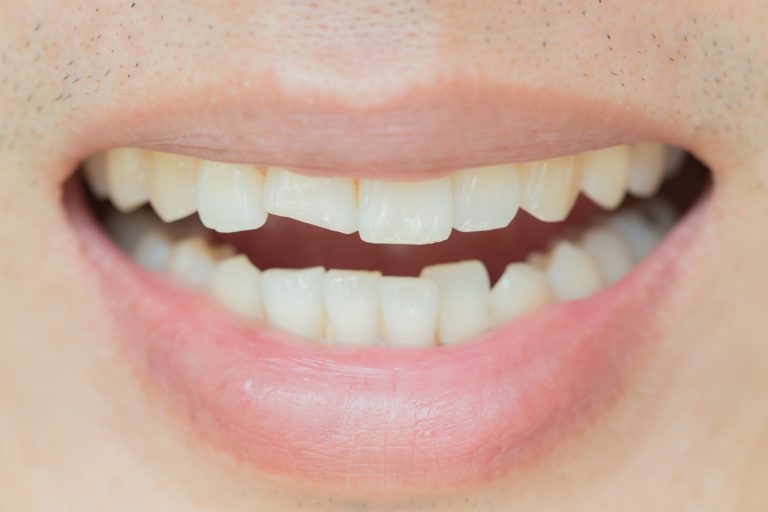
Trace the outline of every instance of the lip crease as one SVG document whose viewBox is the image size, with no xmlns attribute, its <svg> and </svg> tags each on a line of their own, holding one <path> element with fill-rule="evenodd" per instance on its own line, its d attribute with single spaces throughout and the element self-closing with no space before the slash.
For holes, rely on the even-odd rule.
<svg viewBox="0 0 768 512">
<path fill-rule="evenodd" d="M 702 199 L 657 249 L 620 282 L 585 300 L 553 305 L 466 344 L 436 349 L 347 349 L 310 345 L 270 329 L 245 325 L 214 304 L 207 296 L 183 290 L 163 278 L 140 270 L 107 239 L 88 212 L 76 186 L 68 186 L 66 196 L 70 218 L 85 247 L 90 269 L 87 276 L 101 289 L 128 362 L 136 366 L 139 375 L 208 443 L 256 470 L 298 483 L 351 492 L 370 491 L 382 493 L 455 491 L 466 486 L 482 485 L 540 460 L 563 440 L 618 399 L 629 376 L 654 346 L 656 316 L 675 284 L 681 254 L 693 244 L 706 198 Z"/>
</svg>

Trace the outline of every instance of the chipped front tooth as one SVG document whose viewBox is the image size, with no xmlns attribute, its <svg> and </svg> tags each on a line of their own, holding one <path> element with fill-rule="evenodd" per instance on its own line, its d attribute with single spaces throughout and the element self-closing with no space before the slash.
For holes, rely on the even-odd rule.
<svg viewBox="0 0 768 512">
<path fill-rule="evenodd" d="M 260 227 L 266 222 L 267 214 L 263 205 L 263 193 L 264 177 L 262 172 L 253 165 L 234 164 L 203 161 L 200 166 L 197 187 L 197 207 L 201 222 L 208 228 L 224 233 L 255 229 Z"/>
<path fill-rule="evenodd" d="M 351 178 L 325 178 L 300 175 L 278 167 L 269 167 L 267 173 L 264 196 L 264 206 L 269 213 L 294 219 L 331 230 L 349 234 L 357 230 L 357 193 L 355 180 Z"/>
<path fill-rule="evenodd" d="M 243 255 L 237 255 L 228 258 L 217 264 L 213 272 L 210 285 L 212 293 L 219 302 L 230 310 L 248 319 L 255 321 L 260 321 L 264 317 L 261 296 L 261 272 Z"/>
<path fill-rule="evenodd" d="M 89 189 L 97 199 L 106 199 L 109 195 L 109 186 L 106 169 L 107 169 L 106 154 L 102 153 L 94 156 L 85 161 L 83 168 L 85 180 Z"/>
<path fill-rule="evenodd" d="M 270 324 L 278 328 L 309 339 L 319 340 L 324 334 L 323 280 L 325 269 L 321 267 L 313 267 L 305 269 L 269 269 L 262 272 L 261 279 L 262 300 L 266 317 Z"/>
<path fill-rule="evenodd" d="M 454 202 L 454 229 L 465 232 L 491 230 L 507 226 L 515 216 L 520 204 L 520 192 L 519 174 L 516 165 L 500 165 L 466 170 L 452 174 Z"/>
<path fill-rule="evenodd" d="M 614 232 L 607 228 L 597 227 L 588 230 L 582 238 L 580 244 L 583 249 L 592 256 L 599 268 L 604 281 L 609 284 L 616 282 L 629 272 L 633 265 L 633 256 L 623 239 Z"/>
<path fill-rule="evenodd" d="M 157 215 L 166 222 L 171 222 L 185 217 L 197 211 L 197 186 L 198 172 L 200 161 L 192 157 L 159 152 L 152 155 L 152 171 L 150 177 L 150 202 Z"/>
<path fill-rule="evenodd" d="M 332 342 L 341 345 L 373 345 L 379 341 L 380 333 L 379 281 L 381 277 L 381 272 L 330 270 L 325 275 L 323 286 L 323 293 L 328 325 L 329 337 Z"/>
<path fill-rule="evenodd" d="M 173 241 L 162 229 L 152 229 L 142 233 L 130 254 L 133 260 L 141 267 L 152 272 L 159 272 L 165 269 L 169 261 L 173 245 Z"/>
<path fill-rule="evenodd" d="M 489 309 L 488 305 L 490 289 L 490 280 L 484 264 L 476 260 L 454 263 L 442 264 L 425 267 L 421 273 L 421 277 L 432 280 L 437 284 L 439 292 L 439 309 L 438 332 L 441 344 L 452 344 L 463 341 L 479 334 L 486 330 L 489 324 Z"/>
<path fill-rule="evenodd" d="M 453 206 L 451 179 L 447 176 L 439 179 L 419 182 L 389 182 L 360 179 L 359 184 L 359 231 L 362 240 L 375 243 L 423 244 L 442 241 L 448 238 L 453 224 Z"/>
<path fill-rule="evenodd" d="M 424 278 L 408 277 L 383 277 L 380 281 L 380 300 L 383 324 L 388 344 L 395 346 L 430 346 L 435 345 L 438 319 L 438 298 L 439 294 L 437 284 L 430 280 Z"/>
<path fill-rule="evenodd" d="M 204 238 L 200 236 L 195 236 L 176 243 L 171 250 L 166 271 L 173 277 L 183 283 L 197 287 L 205 287 L 209 281 L 215 266 L 215 258 L 210 247 Z"/>
<path fill-rule="evenodd" d="M 654 226 L 638 212 L 633 210 L 619 212 L 604 219 L 604 223 L 618 234 L 626 244 L 633 256 L 635 264 L 651 253 L 661 240 L 663 236 L 663 232 L 658 228 Z"/>
<path fill-rule="evenodd" d="M 499 326 L 517 319 L 526 313 L 552 301 L 553 295 L 545 273 L 540 269 L 528 263 L 512 263 L 507 266 L 504 272 L 491 291 L 490 296 L 490 311 L 492 326 Z"/>
<path fill-rule="evenodd" d="M 117 148 L 109 151 L 106 156 L 106 167 L 109 196 L 115 207 L 122 212 L 129 212 L 143 205 L 149 199 L 149 175 L 151 164 L 151 160 L 147 151 L 131 148 Z"/>
<path fill-rule="evenodd" d="M 571 242 L 563 241 L 556 245 L 553 251 L 547 272 L 549 281 L 556 298 L 564 301 L 581 299 L 599 290 L 602 285 L 602 281 L 599 269 L 593 258 L 585 251 Z"/>
<path fill-rule="evenodd" d="M 624 197 L 629 179 L 630 163 L 630 150 L 628 145 L 620 145 L 599 150 L 587 152 L 580 156 L 582 169 L 581 188 L 585 195 L 602 207 L 608 209 L 614 209 L 619 205 Z"/>
<path fill-rule="evenodd" d="M 629 180 L 627 186 L 628 191 L 634 196 L 643 198 L 652 196 L 656 194 L 664 178 L 664 173 L 667 157 L 666 146 L 658 143 L 638 143 L 630 146 L 630 169 Z"/>
<path fill-rule="evenodd" d="M 523 186 L 522 203 L 522 208 L 538 219 L 547 222 L 556 222 L 564 220 L 568 215 L 578 195 L 580 183 L 580 167 L 575 157 L 570 156 L 523 164 L 521 173 Z"/>
</svg>

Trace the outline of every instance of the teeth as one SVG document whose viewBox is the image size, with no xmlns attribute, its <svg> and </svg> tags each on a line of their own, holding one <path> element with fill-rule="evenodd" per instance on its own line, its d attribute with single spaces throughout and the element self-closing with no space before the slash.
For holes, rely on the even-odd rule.
<svg viewBox="0 0 768 512">
<path fill-rule="evenodd" d="M 218 264 L 213 272 L 211 279 L 211 290 L 213 295 L 225 307 L 247 319 L 257 321 L 264 317 L 261 300 L 261 278 L 260 271 L 243 255 L 236 255 L 228 258 Z"/>
<path fill-rule="evenodd" d="M 593 257 L 605 282 L 609 284 L 616 282 L 630 271 L 633 265 L 633 256 L 626 244 L 621 237 L 609 229 L 600 227 L 590 229 L 584 234 L 580 244 L 583 249 Z"/>
<path fill-rule="evenodd" d="M 164 270 L 170 258 L 173 245 L 172 239 L 159 229 L 153 229 L 143 233 L 138 239 L 134 249 L 130 253 L 133 260 L 141 267 L 152 272 L 160 272 Z"/>
<path fill-rule="evenodd" d="M 639 143 L 631 146 L 630 153 L 630 170 L 629 181 L 627 187 L 628 191 L 635 196 L 643 198 L 650 197 L 656 194 L 664 177 L 665 167 L 667 163 L 667 151 L 666 146 L 655 143 Z"/>
<path fill-rule="evenodd" d="M 425 267 L 421 273 L 421 277 L 429 279 L 437 284 L 439 292 L 439 313 L 438 330 L 440 342 L 444 344 L 453 344 L 470 338 L 486 330 L 489 324 L 489 316 L 488 306 L 490 287 L 490 281 L 484 265 L 479 261 L 474 260 L 462 262 L 436 265 Z"/>
<path fill-rule="evenodd" d="M 438 286 L 432 281 L 424 278 L 406 277 L 383 277 L 380 281 L 380 296 L 383 325 L 389 344 L 395 346 L 435 346 L 438 317 Z"/>
<path fill-rule="evenodd" d="M 490 310 L 491 322 L 494 327 L 505 324 L 517 319 L 526 313 L 552 301 L 553 297 L 546 275 L 542 270 L 527 263 L 513 263 L 508 265 L 500 278 L 491 291 L 490 296 Z"/>
<path fill-rule="evenodd" d="M 658 244 L 664 234 L 660 229 L 653 226 L 638 212 L 629 210 L 617 213 L 605 219 L 605 224 L 619 234 L 626 244 L 633 256 L 634 262 L 638 262 L 647 256 Z"/>
<path fill-rule="evenodd" d="M 199 235 L 182 241 L 174 245 L 169 257 L 166 270 L 172 277 L 185 284 L 195 287 L 205 287 L 208 283 L 215 266 L 215 257 L 204 238 Z"/>
<path fill-rule="evenodd" d="M 375 243 L 421 244 L 437 242 L 447 239 L 451 231 L 453 222 L 452 199 L 452 190 L 450 176 L 434 180 L 410 183 L 402 183 L 365 180 L 359 180 L 359 229 L 362 240 Z"/>
<path fill-rule="evenodd" d="M 86 182 L 93 195 L 98 199 L 105 199 L 109 197 L 109 185 L 106 171 L 107 163 L 105 154 L 99 154 L 88 159 L 84 164 L 83 169 Z"/>
<path fill-rule="evenodd" d="M 557 299 L 565 301 L 580 299 L 592 294 L 600 289 L 602 284 L 599 268 L 593 258 L 585 251 L 572 243 L 563 241 L 557 244 L 554 248 L 547 272 L 550 284 Z"/>
<path fill-rule="evenodd" d="M 522 207 L 529 213 L 540 220 L 548 222 L 556 222 L 564 220 L 568 215 L 578 195 L 580 182 L 580 171 L 576 157 L 563 157 L 526 164 L 522 166 L 524 189 L 522 197 Z"/>
<path fill-rule="evenodd" d="M 255 229 L 260 227 L 266 222 L 267 214 L 262 203 L 264 175 L 255 167 L 250 165 L 230 164 L 203 161 L 200 167 L 197 188 L 197 209 L 202 223 L 207 227 L 223 233 Z"/>
<path fill-rule="evenodd" d="M 587 152 L 581 156 L 582 174 L 581 188 L 585 195 L 604 208 L 613 209 L 619 205 L 624 197 L 629 179 L 630 163 L 630 155 L 629 146 L 621 145 L 600 150 Z"/>
<path fill-rule="evenodd" d="M 326 273 L 323 285 L 324 299 L 328 324 L 328 338 L 339 345 L 372 345 L 379 341 L 380 335 L 379 281 L 381 277 L 381 272 L 330 270 Z"/>
<path fill-rule="evenodd" d="M 491 230 L 507 226 L 515 216 L 520 202 L 520 195 L 519 172 L 516 165 L 500 165 L 456 172 L 452 175 L 454 199 L 454 226 L 457 230 L 466 232 Z"/>
<path fill-rule="evenodd" d="M 153 153 L 153 168 L 150 178 L 150 202 L 153 208 L 160 218 L 166 222 L 171 222 L 185 217 L 197 211 L 197 187 L 199 160 L 191 157 L 164 153 Z"/>
<path fill-rule="evenodd" d="M 149 199 L 149 171 L 151 163 L 148 152 L 130 148 L 122 148 L 109 151 L 106 156 L 106 172 L 110 198 L 115 207 L 122 212 L 129 212 L 143 205 Z"/>
<path fill-rule="evenodd" d="M 263 272 L 261 277 L 262 281 L 261 290 L 266 317 L 272 325 L 302 337 L 319 340 L 324 334 L 323 281 L 325 270 L 321 267 L 313 267 L 306 269 L 297 270 L 289 269 L 270 269 Z"/>
<path fill-rule="evenodd" d="M 269 167 L 267 173 L 264 204 L 269 213 L 291 218 L 331 230 L 348 234 L 357 231 L 357 193 L 355 180 L 348 178 L 321 178 L 304 176 L 279 168 Z"/>
</svg>

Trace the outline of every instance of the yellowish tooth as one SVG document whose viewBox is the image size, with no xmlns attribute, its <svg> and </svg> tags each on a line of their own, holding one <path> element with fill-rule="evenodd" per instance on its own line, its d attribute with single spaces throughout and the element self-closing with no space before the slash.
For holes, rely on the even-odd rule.
<svg viewBox="0 0 768 512">
<path fill-rule="evenodd" d="M 262 301 L 267 319 L 271 325 L 300 336 L 317 341 L 324 335 L 324 312 L 322 287 L 325 269 L 321 267 L 314 267 L 305 269 L 269 269 L 262 272 Z"/>
<path fill-rule="evenodd" d="M 593 258 L 585 251 L 571 242 L 563 241 L 556 245 L 553 251 L 547 272 L 550 285 L 556 298 L 563 301 L 576 300 L 586 297 L 601 289 L 602 281 L 599 268 Z"/>
<path fill-rule="evenodd" d="M 150 202 L 158 216 L 166 222 L 171 222 L 185 217 L 194 213 L 197 209 L 197 185 L 200 160 L 187 156 L 156 152 L 152 156 L 153 164 L 150 179 Z"/>
<path fill-rule="evenodd" d="M 267 213 L 263 205 L 264 174 L 253 165 L 235 164 L 203 161 L 200 167 L 197 188 L 197 198 L 198 210 L 201 221 L 206 227 L 224 233 L 256 229 L 262 226 L 267 221 Z"/>
<path fill-rule="evenodd" d="M 327 315 L 329 338 L 332 342 L 341 345 L 371 346 L 379 341 L 380 331 L 379 283 L 381 272 L 330 270 L 326 273 L 323 285 L 325 307 Z"/>
<path fill-rule="evenodd" d="M 518 319 L 526 313 L 554 300 L 546 274 L 540 269 L 528 263 L 513 263 L 508 265 L 500 278 L 491 291 L 490 298 L 491 321 L 493 326 L 500 326 Z"/>
<path fill-rule="evenodd" d="M 83 169 L 85 180 L 91 193 L 98 199 L 106 199 L 109 195 L 109 186 L 106 169 L 107 169 L 106 154 L 102 153 L 94 156 L 84 162 Z"/>
<path fill-rule="evenodd" d="M 615 282 L 631 271 L 633 264 L 633 255 L 622 238 L 608 228 L 597 227 L 588 230 L 581 239 L 580 245 L 586 252 L 590 254 L 597 264 L 606 283 L 610 284 Z"/>
<path fill-rule="evenodd" d="M 667 160 L 667 150 L 665 145 L 656 143 L 638 143 L 632 145 L 630 149 L 630 168 L 629 181 L 627 187 L 628 191 L 634 196 L 643 198 L 653 196 L 658 192 L 664 177 L 665 168 Z"/>
<path fill-rule="evenodd" d="M 490 230 L 507 226 L 515 216 L 520 203 L 520 187 L 518 170 L 516 165 L 498 165 L 489 167 L 471 169 L 457 172 L 452 175 L 454 200 L 454 226 L 457 230 L 466 232 Z"/>
<path fill-rule="evenodd" d="M 625 195 L 629 179 L 630 163 L 630 150 L 628 145 L 620 145 L 599 150 L 587 152 L 580 156 L 582 172 L 581 188 L 585 195 L 602 207 L 608 209 L 614 209 L 620 204 Z"/>
<path fill-rule="evenodd" d="M 390 277 L 380 278 L 380 299 L 383 324 L 388 344 L 394 346 L 409 346 L 413 347 L 434 346 L 436 342 L 436 332 L 438 320 L 439 302 L 439 294 L 437 285 L 432 281 L 424 278 L 406 277 Z"/>
<path fill-rule="evenodd" d="M 249 260 L 245 255 L 234 255 L 217 264 L 211 279 L 211 289 L 212 293 L 222 305 L 237 314 L 250 320 L 258 321 L 264 318 L 261 296 L 261 272 Z"/>
<path fill-rule="evenodd" d="M 173 247 L 168 262 L 166 271 L 173 277 L 181 282 L 191 286 L 204 287 L 208 284 L 216 263 L 212 252 L 205 239 L 201 235 L 177 242 Z"/>
<path fill-rule="evenodd" d="M 145 204 L 149 197 L 149 174 L 151 163 L 148 153 L 142 150 L 131 148 L 119 148 L 108 151 L 106 158 L 107 179 L 110 199 L 115 207 L 122 212 L 129 212 Z"/>
<path fill-rule="evenodd" d="M 558 222 L 564 220 L 571 210 L 578 196 L 581 176 L 580 168 L 575 157 L 569 156 L 525 164 L 521 165 L 521 173 L 524 190 L 522 197 L 522 208 L 538 219 L 547 222 Z"/>
</svg>

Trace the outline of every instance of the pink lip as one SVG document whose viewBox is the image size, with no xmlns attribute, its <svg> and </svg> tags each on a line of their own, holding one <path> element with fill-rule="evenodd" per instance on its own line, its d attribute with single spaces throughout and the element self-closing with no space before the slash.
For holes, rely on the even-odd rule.
<svg viewBox="0 0 768 512">
<path fill-rule="evenodd" d="M 555 305 L 467 344 L 449 348 L 421 350 L 344 350 L 297 343 L 281 332 L 245 326 L 212 303 L 206 296 L 190 293 L 137 268 L 107 240 L 77 200 L 70 199 L 72 217 L 93 262 L 93 279 L 103 290 L 128 358 L 161 396 L 210 443 L 255 468 L 297 482 L 350 491 L 394 492 L 454 489 L 484 483 L 540 459 L 579 424 L 610 406 L 634 367 L 654 343 L 654 320 L 674 282 L 680 253 L 693 243 L 702 209 L 701 202 L 657 250 L 629 276 L 604 292 L 582 301 Z"/>
</svg>

